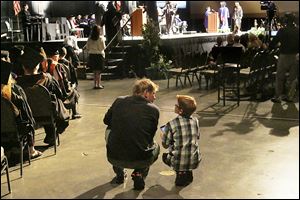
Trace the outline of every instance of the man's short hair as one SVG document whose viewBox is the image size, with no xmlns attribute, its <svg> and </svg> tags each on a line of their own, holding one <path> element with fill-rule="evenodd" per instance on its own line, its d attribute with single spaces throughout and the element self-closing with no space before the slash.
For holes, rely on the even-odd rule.
<svg viewBox="0 0 300 200">
<path fill-rule="evenodd" d="M 143 78 L 144 79 L 137 80 L 134 85 L 133 88 L 133 95 L 140 95 L 144 93 L 145 91 L 150 92 L 154 92 L 158 91 L 159 87 L 158 85 L 157 85 L 149 79 Z"/>
<path fill-rule="evenodd" d="M 239 35 L 235 35 L 234 38 L 234 42 L 237 43 L 240 41 L 240 36 Z"/>
<path fill-rule="evenodd" d="M 192 115 L 196 110 L 197 106 L 196 100 L 192 97 L 187 95 L 177 95 L 176 98 L 177 98 L 179 109 L 180 107 L 183 111 L 183 115 L 185 116 L 189 116 L 188 117 Z"/>
<path fill-rule="evenodd" d="M 66 56 L 67 54 L 67 49 L 64 47 L 63 47 L 59 49 L 59 53 L 60 57 Z"/>
</svg>

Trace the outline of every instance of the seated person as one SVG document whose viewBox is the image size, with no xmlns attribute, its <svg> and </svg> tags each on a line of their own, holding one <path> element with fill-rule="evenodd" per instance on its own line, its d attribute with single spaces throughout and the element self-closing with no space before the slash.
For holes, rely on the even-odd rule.
<svg viewBox="0 0 300 200">
<path fill-rule="evenodd" d="M 24 73 L 24 71 L 22 65 L 18 60 L 18 57 L 23 53 L 24 47 L 25 46 L 20 45 L 18 45 L 13 46 L 13 47 L 9 49 L 9 53 L 10 63 L 14 65 L 13 66 L 12 72 L 17 76 L 23 75 Z"/>
<path fill-rule="evenodd" d="M 176 172 L 176 178 L 175 182 L 176 186 L 185 186 L 189 184 L 193 181 L 193 177 L 192 170 L 197 168 L 201 160 L 201 156 L 199 148 L 199 143 L 198 141 L 200 137 L 199 123 L 197 118 L 191 116 L 196 110 L 196 102 L 194 98 L 190 96 L 184 95 L 177 95 L 176 97 L 178 102 L 175 106 L 175 113 L 179 115 L 174 119 L 170 121 L 166 124 L 162 130 L 163 132 L 161 136 L 162 138 L 162 146 L 168 150 L 168 152 L 162 155 L 163 162 L 167 165 L 173 168 Z"/>
<path fill-rule="evenodd" d="M 81 19 L 82 21 L 82 17 L 79 13 L 79 16 L 78 14 L 75 20 L 77 25 L 77 27 L 80 27 Z"/>
<path fill-rule="evenodd" d="M 14 109 L 18 131 L 20 138 L 18 139 L 23 140 L 25 136 L 30 150 L 30 158 L 36 158 L 42 155 L 42 153 L 35 149 L 34 145 L 35 139 L 34 141 L 35 132 L 34 128 L 35 122 L 29 105 L 24 91 L 21 87 L 17 85 L 11 75 L 12 64 L 1 59 L 1 95 L 5 98 L 10 101 Z M 11 142 L 10 141 L 14 142 L 16 138 L 1 138 L 1 144 L 5 141 Z"/>
<path fill-rule="evenodd" d="M 83 30 L 84 34 L 84 37 L 89 37 L 91 29 L 89 26 L 89 22 L 88 15 L 84 15 L 79 25 L 79 27 L 85 29 Z"/>
<path fill-rule="evenodd" d="M 227 42 L 226 48 L 227 47 L 232 47 L 234 43 L 234 34 L 228 34 L 226 38 Z"/>
<path fill-rule="evenodd" d="M 56 109 L 52 110 L 55 114 L 56 129 L 57 127 L 56 133 L 59 134 L 63 133 L 66 128 L 68 127 L 69 123 L 69 114 L 61 101 L 64 100 L 63 95 L 58 83 L 49 73 L 39 72 L 40 64 L 41 63 L 43 69 L 46 69 L 47 67 L 46 57 L 43 49 L 40 49 L 40 52 L 28 47 L 24 49 L 24 53 L 19 59 L 23 66 L 24 72 L 25 72 L 23 76 L 17 78 L 17 82 L 23 89 L 28 87 L 32 87 L 33 85 L 38 84 L 45 86 L 49 90 L 50 94 L 55 94 L 56 98 L 52 99 Z M 45 133 L 46 131 L 46 136 L 44 142 L 50 145 L 54 145 L 55 141 L 54 140 L 53 131 L 53 127 L 55 130 L 55 127 L 48 125 L 44 125 Z"/>
<path fill-rule="evenodd" d="M 218 36 L 217 38 L 217 42 L 213 47 L 210 53 L 209 54 L 208 63 L 215 63 L 217 60 L 217 58 L 220 52 L 219 53 L 219 48 L 217 47 L 222 47 L 223 45 L 223 40 L 221 36 Z"/>
<path fill-rule="evenodd" d="M 47 54 L 49 58 L 47 61 L 48 61 L 48 68 L 47 72 L 49 72 L 58 82 L 63 95 L 64 100 L 63 102 L 66 108 L 72 110 L 72 119 L 81 118 L 81 116 L 77 111 L 77 106 L 79 97 L 79 93 L 75 87 L 72 87 L 71 84 L 67 78 L 67 75 L 65 70 L 61 63 L 58 62 L 59 58 L 59 52 L 57 48 L 55 48 L 50 50 Z"/>
<path fill-rule="evenodd" d="M 64 57 L 67 55 L 67 49 L 64 47 L 63 47 L 59 49 L 59 60 L 58 62 L 63 64 L 68 67 L 69 72 L 70 72 L 68 77 L 68 81 L 69 79 L 72 85 L 75 84 L 75 87 L 79 86 L 78 85 L 77 73 L 75 68 L 71 62 Z"/>
<path fill-rule="evenodd" d="M 244 52 L 245 52 L 245 48 L 240 42 L 240 36 L 238 35 L 234 35 L 234 42 L 233 47 L 242 47 L 243 51 Z"/>
<path fill-rule="evenodd" d="M 79 66 L 80 62 L 78 55 L 82 52 L 82 48 L 81 50 L 78 46 L 76 33 L 72 32 L 71 35 L 65 37 L 64 42 L 63 41 L 64 46 L 67 50 L 67 52 L 66 59 L 71 60 L 74 67 L 77 68 Z"/>
<path fill-rule="evenodd" d="M 90 29 L 91 31 L 93 27 L 93 26 L 97 25 L 96 24 L 95 14 L 91 14 L 89 18 L 88 22 Z"/>
<path fill-rule="evenodd" d="M 249 35 L 248 49 L 254 48 L 252 49 L 258 49 L 262 46 L 262 42 L 259 40 L 257 36 L 251 33 Z"/>
</svg>

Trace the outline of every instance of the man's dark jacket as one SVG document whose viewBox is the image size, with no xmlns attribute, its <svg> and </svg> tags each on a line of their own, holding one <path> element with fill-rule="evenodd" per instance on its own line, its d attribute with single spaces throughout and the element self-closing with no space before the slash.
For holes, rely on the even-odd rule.
<svg viewBox="0 0 300 200">
<path fill-rule="evenodd" d="M 108 140 L 107 145 L 107 156 L 113 159 L 123 161 L 139 161 L 151 159 L 152 155 L 153 139 L 155 135 L 157 128 L 159 116 L 159 109 L 155 104 L 151 103 L 144 98 L 140 96 L 126 96 L 124 97 L 118 97 L 106 113 L 104 118 L 104 122 L 111 130 Z"/>
</svg>

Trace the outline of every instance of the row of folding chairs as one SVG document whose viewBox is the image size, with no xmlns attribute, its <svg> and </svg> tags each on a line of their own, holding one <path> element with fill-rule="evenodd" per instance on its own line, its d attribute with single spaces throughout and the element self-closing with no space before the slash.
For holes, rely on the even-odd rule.
<svg viewBox="0 0 300 200">
<path fill-rule="evenodd" d="M 26 136 L 21 137 L 18 130 L 16 119 L 13 106 L 11 102 L 3 97 L 1 97 L 1 145 L 12 145 L 11 137 L 13 140 L 13 142 L 18 143 L 20 155 L 20 175 L 22 178 L 23 172 L 23 151 L 27 148 L 29 160 L 29 166 L 30 164 L 30 152 L 29 147 Z M 50 125 L 56 127 L 54 117 L 53 106 L 50 94 L 47 88 L 41 85 L 33 85 L 35 86 L 24 89 L 27 99 L 33 114 L 34 119 L 36 123 L 36 129 L 43 125 Z M 53 133 L 55 139 L 58 143 L 55 142 L 54 147 L 54 154 L 56 154 L 57 145 L 60 145 L 59 137 L 56 133 L 55 128 Z M 6 147 L 9 148 L 10 146 Z"/>
<path fill-rule="evenodd" d="M 176 87 L 178 87 L 178 83 L 180 82 L 181 87 L 184 87 L 187 83 L 188 80 L 190 87 L 196 78 L 198 84 L 200 85 L 201 83 L 201 77 L 198 73 L 201 69 L 205 67 L 207 61 L 208 53 L 206 52 L 195 52 L 197 53 L 188 52 L 186 53 L 182 51 L 181 54 L 182 54 L 182 58 L 178 61 L 174 67 L 167 70 L 166 72 L 168 81 L 167 88 L 169 88 L 169 83 L 171 78 L 175 76 L 176 82 Z"/>
</svg>

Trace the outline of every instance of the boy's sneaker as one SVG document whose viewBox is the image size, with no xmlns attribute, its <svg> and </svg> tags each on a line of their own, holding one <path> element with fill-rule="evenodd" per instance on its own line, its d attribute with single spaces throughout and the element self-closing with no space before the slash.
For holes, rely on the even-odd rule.
<svg viewBox="0 0 300 200">
<path fill-rule="evenodd" d="M 188 171 L 187 174 L 187 178 L 189 183 L 193 182 L 193 175 L 192 171 Z"/>
<path fill-rule="evenodd" d="M 193 180 L 193 178 L 192 171 L 177 171 L 176 174 L 175 185 L 178 186 L 186 186 L 190 184 Z"/>
<path fill-rule="evenodd" d="M 141 173 L 134 173 L 131 175 L 133 182 L 134 180 L 134 189 L 137 190 L 143 190 L 145 186 L 145 184 L 144 179 Z"/>
</svg>

